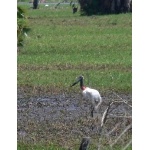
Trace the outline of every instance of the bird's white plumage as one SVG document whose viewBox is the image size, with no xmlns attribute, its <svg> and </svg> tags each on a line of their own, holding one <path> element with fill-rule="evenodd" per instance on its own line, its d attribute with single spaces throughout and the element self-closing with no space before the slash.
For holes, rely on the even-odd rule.
<svg viewBox="0 0 150 150">
<path fill-rule="evenodd" d="M 89 88 L 90 87 L 86 87 L 82 92 L 83 98 L 86 99 L 91 100 L 92 103 L 95 108 L 96 111 L 102 102 L 102 99 L 100 94 L 97 90 Z"/>
<path fill-rule="evenodd" d="M 77 79 L 77 81 L 72 84 L 71 87 L 75 85 L 79 82 L 80 82 L 80 87 L 82 91 L 83 98 L 86 100 L 90 100 L 93 106 L 92 107 L 91 115 L 93 116 L 93 112 L 94 110 L 97 111 L 100 106 L 102 102 L 102 99 L 100 94 L 97 90 L 87 87 L 84 86 L 83 81 L 84 77 L 83 76 L 79 76 Z"/>
</svg>

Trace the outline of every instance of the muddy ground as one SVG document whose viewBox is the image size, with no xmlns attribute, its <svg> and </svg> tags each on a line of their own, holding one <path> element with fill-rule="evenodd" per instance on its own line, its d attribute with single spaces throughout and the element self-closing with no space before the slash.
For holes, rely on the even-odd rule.
<svg viewBox="0 0 150 150">
<path fill-rule="evenodd" d="M 78 147 L 82 138 L 83 137 L 88 136 L 94 139 L 100 136 L 100 122 L 98 121 L 93 122 L 93 118 L 91 118 L 90 113 L 90 109 L 91 105 L 90 101 L 86 101 L 82 99 L 82 94 L 76 94 L 75 95 L 69 94 L 58 94 L 60 95 L 55 94 L 38 96 L 25 96 L 25 93 L 18 89 L 17 112 L 17 137 L 19 142 L 32 143 L 37 143 L 41 142 L 44 143 L 52 143 L 50 142 L 56 143 L 63 147 L 68 148 Z M 113 100 L 121 101 L 121 98 L 127 101 L 127 103 L 121 102 L 116 103 L 110 108 L 106 123 L 105 128 L 103 135 L 109 134 L 110 138 L 117 138 L 122 131 L 132 122 L 132 108 L 129 106 L 132 105 L 132 99 L 131 94 L 118 94 L 120 98 L 113 93 L 102 94 L 103 102 L 98 114 L 101 116 L 107 107 L 109 102 Z M 117 127 L 112 132 L 112 130 L 116 125 Z M 104 143 L 111 142 L 107 140 Z M 95 117 L 97 114 L 95 112 Z"/>
</svg>

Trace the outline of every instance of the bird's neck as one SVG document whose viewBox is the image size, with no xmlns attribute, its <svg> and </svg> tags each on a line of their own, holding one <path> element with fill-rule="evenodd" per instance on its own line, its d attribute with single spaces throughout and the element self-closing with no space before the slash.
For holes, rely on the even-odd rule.
<svg viewBox="0 0 150 150">
<path fill-rule="evenodd" d="M 85 87 L 83 83 L 83 79 L 81 80 L 80 81 L 80 86 L 81 90 L 85 90 L 86 87 Z"/>
<path fill-rule="evenodd" d="M 81 88 L 82 91 L 86 89 L 85 85 L 84 87 L 83 85 Z"/>
</svg>

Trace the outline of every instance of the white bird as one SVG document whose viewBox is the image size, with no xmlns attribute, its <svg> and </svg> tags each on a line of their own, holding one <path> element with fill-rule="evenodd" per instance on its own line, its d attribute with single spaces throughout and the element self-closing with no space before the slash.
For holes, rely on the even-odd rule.
<svg viewBox="0 0 150 150">
<path fill-rule="evenodd" d="M 83 76 L 79 76 L 77 79 L 77 81 L 72 84 L 71 87 L 75 85 L 79 82 L 80 82 L 80 87 L 82 91 L 82 96 L 83 94 L 84 99 L 91 100 L 92 106 L 91 115 L 93 118 L 93 114 L 94 110 L 97 111 L 100 106 L 102 102 L 102 99 L 100 94 L 97 90 L 87 87 L 84 86 L 83 81 L 84 77 Z"/>
</svg>

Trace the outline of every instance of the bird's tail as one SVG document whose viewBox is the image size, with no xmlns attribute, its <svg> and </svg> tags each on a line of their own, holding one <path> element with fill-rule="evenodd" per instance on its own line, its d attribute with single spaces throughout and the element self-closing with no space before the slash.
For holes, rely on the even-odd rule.
<svg viewBox="0 0 150 150">
<path fill-rule="evenodd" d="M 100 100 L 99 103 L 95 106 L 95 110 L 97 110 L 102 103 L 102 98 L 100 96 Z"/>
</svg>

